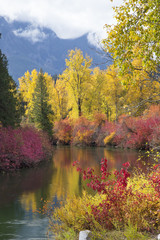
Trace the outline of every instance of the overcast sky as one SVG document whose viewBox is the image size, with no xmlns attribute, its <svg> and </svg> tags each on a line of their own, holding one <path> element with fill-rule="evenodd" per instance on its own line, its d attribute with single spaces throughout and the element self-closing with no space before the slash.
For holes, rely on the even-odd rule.
<svg viewBox="0 0 160 240">
<path fill-rule="evenodd" d="M 76 38 L 81 36 L 86 33 L 90 32 L 91 34 L 89 36 L 92 40 L 92 33 L 96 33 L 103 38 L 104 32 L 103 28 L 106 23 L 111 24 L 114 22 L 113 17 L 113 13 L 112 6 L 119 5 L 122 3 L 122 0 L 115 0 L 111 3 L 110 0 L 0 0 L 0 16 L 3 16 L 7 18 L 11 21 L 15 20 L 26 21 L 31 23 L 30 29 L 26 29 L 25 32 L 21 32 L 21 30 L 17 30 L 16 34 L 23 36 L 29 36 L 30 35 L 36 37 L 36 35 L 40 34 L 37 29 L 37 26 L 46 27 L 50 28 L 56 33 L 58 37 L 66 39 L 69 38 Z M 41 37 L 45 37 L 45 36 L 41 34 Z"/>
</svg>

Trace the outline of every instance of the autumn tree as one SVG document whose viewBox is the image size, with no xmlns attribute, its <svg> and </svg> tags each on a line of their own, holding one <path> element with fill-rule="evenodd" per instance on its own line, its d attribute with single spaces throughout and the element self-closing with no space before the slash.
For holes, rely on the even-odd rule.
<svg viewBox="0 0 160 240">
<path fill-rule="evenodd" d="M 30 74 L 28 70 L 19 80 L 19 90 L 22 96 L 23 101 L 25 106 L 25 115 L 26 121 L 30 123 L 34 123 L 37 127 L 46 131 L 51 134 L 51 126 L 53 125 L 54 119 L 54 87 L 54 81 L 51 76 L 50 76 L 46 73 L 39 72 L 39 73 L 34 69 Z"/>
<path fill-rule="evenodd" d="M 19 91 L 22 97 L 22 101 L 25 109 L 25 117 L 27 122 L 30 122 L 32 118 L 32 111 L 33 99 L 33 95 L 36 84 L 37 78 L 38 78 L 38 74 L 36 70 L 34 69 L 31 73 L 31 75 L 29 71 L 28 71 L 20 78 L 19 79 Z"/>
<path fill-rule="evenodd" d="M 89 117 L 91 117 L 97 112 L 107 113 L 106 107 L 107 109 L 107 104 L 105 100 L 104 90 L 106 83 L 105 71 L 104 70 L 100 70 L 97 66 L 96 68 L 94 68 L 92 73 L 90 76 L 91 81 L 90 86 L 87 90 L 87 95 L 85 96 L 84 103 L 85 115 Z"/>
<path fill-rule="evenodd" d="M 132 73 L 128 74 L 128 77 L 131 79 L 126 86 L 125 104 L 126 110 L 130 112 L 133 115 L 137 116 L 142 114 L 145 109 L 149 107 L 152 103 L 156 104 L 159 102 L 160 90 L 160 81 L 158 81 L 151 76 L 144 70 L 138 71 L 142 68 L 142 64 L 141 60 L 135 59 L 134 59 L 132 63 L 135 69 Z"/>
<path fill-rule="evenodd" d="M 74 49 L 76 50 L 71 50 L 68 55 L 68 59 L 66 59 L 66 68 L 61 77 L 65 83 L 68 93 L 70 101 L 72 101 L 69 106 L 72 108 L 76 108 L 77 112 L 78 112 L 78 116 L 82 116 L 82 108 L 85 97 L 86 96 L 90 81 L 90 77 L 91 69 L 90 70 L 91 62 L 92 60 L 87 56 L 84 58 L 82 51 L 79 49 Z"/>
<path fill-rule="evenodd" d="M 66 118 L 68 114 L 71 109 L 68 108 L 68 95 L 65 82 L 64 83 L 63 79 L 59 78 L 59 80 L 58 78 L 55 84 L 55 95 L 54 99 L 55 103 L 55 111 L 56 117 L 55 115 L 56 120 L 64 119 Z"/>
<path fill-rule="evenodd" d="M 129 70 L 133 71 L 134 68 L 133 63 L 133 59 L 141 59 L 142 63 L 142 67 L 144 71 L 152 72 L 157 71 L 157 68 L 160 64 L 160 0 L 124 0 L 122 5 L 118 7 L 114 8 L 115 14 L 116 24 L 111 26 L 106 25 L 108 36 L 103 42 L 104 44 L 105 50 L 110 52 L 114 59 L 116 66 L 118 66 L 122 74 Z"/>
<path fill-rule="evenodd" d="M 118 120 L 118 116 L 122 114 L 123 112 L 124 98 L 126 90 L 123 85 L 122 83 L 122 79 L 118 74 L 118 69 L 113 66 L 115 65 L 110 65 L 105 72 L 106 83 L 103 89 L 103 94 L 105 97 L 105 102 L 106 102 L 108 107 L 110 110 L 110 120 L 114 120 L 116 121 Z"/>
</svg>

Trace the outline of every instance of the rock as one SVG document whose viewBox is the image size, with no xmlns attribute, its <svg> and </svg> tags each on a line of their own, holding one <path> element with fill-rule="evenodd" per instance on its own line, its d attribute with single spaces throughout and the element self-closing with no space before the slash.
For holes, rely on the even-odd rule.
<svg viewBox="0 0 160 240">
<path fill-rule="evenodd" d="M 83 230 L 85 231 L 80 231 L 79 236 L 79 240 L 90 240 L 91 238 L 90 239 L 91 235 L 92 235 L 90 230 Z"/>
<path fill-rule="evenodd" d="M 157 239 L 160 240 L 160 234 L 158 234 Z"/>
</svg>

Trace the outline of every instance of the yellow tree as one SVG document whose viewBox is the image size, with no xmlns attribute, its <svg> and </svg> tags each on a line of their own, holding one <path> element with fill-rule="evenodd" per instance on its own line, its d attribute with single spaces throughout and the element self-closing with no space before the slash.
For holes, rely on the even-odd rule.
<svg viewBox="0 0 160 240">
<path fill-rule="evenodd" d="M 28 71 L 20 78 L 19 79 L 19 90 L 21 94 L 23 101 L 23 102 L 25 106 L 25 115 L 29 121 L 32 117 L 31 115 L 33 103 L 32 101 L 33 99 L 33 95 L 36 84 L 37 78 L 38 78 L 38 74 L 36 70 L 34 69 L 31 73 Z"/>
<path fill-rule="evenodd" d="M 114 65 L 108 67 L 105 73 L 106 75 L 106 79 L 105 83 L 106 83 L 103 89 L 103 95 L 105 95 L 105 100 L 107 105 L 110 110 L 110 120 L 115 120 L 117 121 L 119 115 L 122 114 L 123 110 L 124 98 L 125 93 L 125 89 L 122 83 L 122 79 L 118 76 L 118 69 L 114 67 Z"/>
<path fill-rule="evenodd" d="M 117 66 L 123 74 L 134 69 L 133 63 L 133 59 L 141 59 L 142 63 L 142 68 L 150 72 L 158 70 L 156 69 L 160 64 L 160 8 L 160 0 L 124 0 L 121 6 L 114 8 L 115 14 L 116 24 L 112 25 L 113 26 L 106 25 L 108 35 L 106 39 L 104 39 L 104 45 L 105 49 L 111 53 Z M 134 50 L 138 48 L 138 52 Z"/>
<path fill-rule="evenodd" d="M 71 108 L 73 109 L 75 108 L 78 116 L 82 116 L 82 108 L 85 97 L 87 93 L 87 90 L 89 86 L 90 82 L 90 76 L 91 70 L 90 68 L 92 60 L 87 56 L 84 58 L 82 51 L 79 49 L 74 49 L 76 50 L 71 50 L 68 55 L 68 59 L 66 59 L 66 68 L 61 77 L 65 83 L 68 94 L 69 102 Z"/>
<path fill-rule="evenodd" d="M 150 106 L 149 105 L 154 103 L 158 103 L 160 94 L 160 82 L 153 78 L 145 71 L 139 69 L 142 69 L 142 61 L 137 59 L 134 59 L 132 63 L 134 67 L 134 71 L 127 76 L 131 79 L 126 86 L 127 92 L 125 99 L 126 105 L 131 113 L 135 115 L 141 115 L 146 108 Z"/>
<path fill-rule="evenodd" d="M 69 111 L 68 106 L 68 94 L 66 89 L 65 82 L 64 83 L 63 79 L 59 78 L 59 80 L 58 78 L 55 84 L 55 96 L 54 100 L 55 104 L 54 103 L 55 108 L 55 112 L 56 118 L 57 120 L 61 119 L 65 119 L 63 118 L 67 117 Z"/>
<path fill-rule="evenodd" d="M 94 115 L 95 112 L 100 112 L 107 113 L 106 107 L 105 96 L 103 90 L 106 84 L 106 79 L 105 72 L 104 70 L 100 70 L 97 66 L 96 68 L 94 68 L 90 78 L 91 78 L 91 82 L 90 87 L 87 92 L 87 94 L 84 100 L 85 115 L 89 116 L 89 117 Z"/>
<path fill-rule="evenodd" d="M 23 101 L 25 105 L 25 115 L 28 121 L 31 122 L 33 121 L 33 108 L 35 99 L 34 98 L 34 94 L 38 78 L 39 73 L 34 68 L 31 73 L 28 71 L 20 78 L 19 79 L 19 90 L 21 94 Z M 52 77 L 46 73 L 43 74 L 44 82 L 44 83 L 46 87 L 48 98 L 48 103 L 51 107 L 52 112 L 54 113 L 54 81 Z M 49 119 L 53 124 L 54 118 L 54 114 L 49 114 Z"/>
</svg>

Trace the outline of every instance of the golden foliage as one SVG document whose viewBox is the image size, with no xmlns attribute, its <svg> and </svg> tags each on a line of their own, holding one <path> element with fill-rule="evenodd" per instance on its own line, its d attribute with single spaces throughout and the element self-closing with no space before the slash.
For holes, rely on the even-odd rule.
<svg viewBox="0 0 160 240">
<path fill-rule="evenodd" d="M 115 136 L 115 132 L 112 132 L 111 134 L 105 137 L 104 142 L 105 145 L 111 142 L 114 136 Z"/>
</svg>

